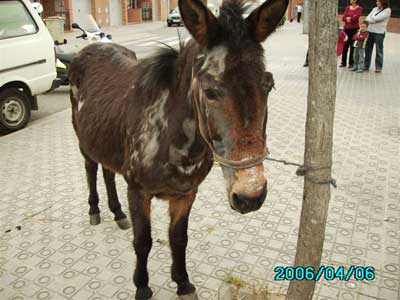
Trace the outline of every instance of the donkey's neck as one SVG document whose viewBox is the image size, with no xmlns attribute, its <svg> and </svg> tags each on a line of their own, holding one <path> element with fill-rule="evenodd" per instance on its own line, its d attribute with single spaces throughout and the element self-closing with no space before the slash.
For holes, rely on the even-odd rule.
<svg viewBox="0 0 400 300">
<path fill-rule="evenodd" d="M 176 63 L 178 64 L 177 69 L 181 70 L 178 73 L 176 93 L 169 100 L 167 105 L 169 110 L 169 117 L 168 135 L 170 136 L 169 159 L 170 162 L 177 165 L 190 165 L 202 161 L 207 154 L 208 148 L 200 135 L 198 122 L 196 112 L 194 105 L 193 92 L 192 87 L 194 62 L 195 56 L 198 51 L 197 45 L 191 43 L 182 51 L 179 58 Z"/>
</svg>

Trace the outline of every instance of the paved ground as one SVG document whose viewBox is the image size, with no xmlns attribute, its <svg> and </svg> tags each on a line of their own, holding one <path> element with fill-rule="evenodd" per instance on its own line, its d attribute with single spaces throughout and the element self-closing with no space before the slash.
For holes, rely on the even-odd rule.
<svg viewBox="0 0 400 300">
<path fill-rule="evenodd" d="M 0 138 L 0 200 L 0 299 L 133 299 L 135 290 L 131 280 L 135 258 L 131 246 L 132 232 L 118 230 L 106 206 L 104 186 L 101 181 L 100 194 L 104 220 L 99 226 L 88 225 L 86 198 L 87 194 L 83 164 L 70 121 L 70 111 L 66 110 L 37 121 L 25 130 Z M 370 265 L 376 267 L 376 279 L 372 281 L 320 281 L 314 299 L 368 300 L 372 299 L 399 300 L 399 258 L 400 166 L 398 162 L 400 151 L 400 88 L 397 74 L 400 67 L 400 35 L 388 34 L 385 43 L 385 65 L 383 74 L 367 73 L 355 74 L 347 70 L 339 69 L 334 142 L 334 174 L 339 186 L 332 192 L 322 264 L 335 266 Z M 222 175 L 219 168 L 215 167 L 200 188 L 190 219 L 188 262 L 190 277 L 197 287 L 200 299 L 216 299 L 225 274 L 232 273 L 257 284 L 268 284 L 269 288 L 287 287 L 287 282 L 274 281 L 274 267 L 293 264 L 297 237 L 302 195 L 302 178 L 294 176 L 295 168 L 266 162 L 269 195 L 263 207 L 255 213 L 240 215 L 230 209 L 226 199 Z M 307 86 L 307 69 L 302 67 L 308 41 L 297 24 L 289 24 L 274 35 L 266 44 L 268 69 L 274 73 L 277 90 L 271 94 L 269 100 L 268 143 L 273 157 L 302 162 Z M 161 300 L 175 299 L 175 286 L 171 281 L 169 274 L 171 260 L 167 240 L 167 207 L 162 201 L 153 201 L 153 236 L 154 244 L 149 260 L 150 283 L 155 292 L 154 299 Z M 118 184 L 120 197 L 126 210 L 126 184 L 119 177 Z"/>
</svg>

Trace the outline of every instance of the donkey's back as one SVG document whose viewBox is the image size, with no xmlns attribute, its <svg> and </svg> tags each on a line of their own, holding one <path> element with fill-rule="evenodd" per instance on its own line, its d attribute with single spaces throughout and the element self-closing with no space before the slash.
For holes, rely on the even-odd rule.
<svg viewBox="0 0 400 300">
<path fill-rule="evenodd" d="M 134 70 L 137 63 L 136 56 L 134 52 L 120 45 L 109 43 L 96 43 L 83 48 L 70 64 L 69 77 L 71 85 L 71 91 L 70 95 L 72 107 L 73 125 L 79 140 L 80 147 L 83 154 L 119 173 L 122 166 L 123 148 L 122 142 L 124 132 L 123 128 L 126 109 L 128 104 L 127 99 L 131 83 L 134 79 Z"/>
</svg>

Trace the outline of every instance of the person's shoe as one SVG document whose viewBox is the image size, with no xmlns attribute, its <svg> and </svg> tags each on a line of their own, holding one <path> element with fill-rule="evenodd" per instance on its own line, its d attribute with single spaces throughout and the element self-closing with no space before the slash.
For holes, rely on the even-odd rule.
<svg viewBox="0 0 400 300">
<path fill-rule="evenodd" d="M 354 67 L 349 70 L 351 71 L 357 71 L 359 69 L 356 67 Z"/>
<path fill-rule="evenodd" d="M 353 66 L 352 64 L 348 64 L 350 65 L 348 66 L 350 69 L 354 67 Z"/>
<path fill-rule="evenodd" d="M 383 71 L 380 69 L 376 69 L 375 72 L 377 73 L 381 73 Z"/>
<path fill-rule="evenodd" d="M 340 68 L 345 67 L 346 67 L 346 64 L 341 63 L 339 66 Z"/>
<path fill-rule="evenodd" d="M 308 67 L 308 63 L 306 63 L 302 66 L 304 67 Z"/>
<path fill-rule="evenodd" d="M 359 73 L 365 72 L 364 71 L 363 69 L 358 69 L 354 72 Z"/>
</svg>

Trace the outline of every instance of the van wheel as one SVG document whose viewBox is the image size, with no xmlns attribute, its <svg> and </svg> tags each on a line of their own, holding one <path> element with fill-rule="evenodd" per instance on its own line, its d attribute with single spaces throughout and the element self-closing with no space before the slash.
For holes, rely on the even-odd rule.
<svg viewBox="0 0 400 300">
<path fill-rule="evenodd" d="M 15 88 L 10 88 L 0 92 L 0 133 L 10 133 L 21 129 L 26 126 L 30 119 L 31 115 L 31 110 L 28 97 L 25 93 Z"/>
</svg>

